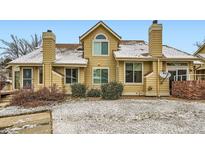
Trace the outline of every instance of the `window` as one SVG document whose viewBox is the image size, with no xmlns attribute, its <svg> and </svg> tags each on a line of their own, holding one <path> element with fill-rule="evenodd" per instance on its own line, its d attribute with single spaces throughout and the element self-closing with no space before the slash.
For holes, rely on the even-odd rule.
<svg viewBox="0 0 205 154">
<path fill-rule="evenodd" d="M 178 69 L 174 70 L 170 70 L 167 72 L 171 73 L 171 77 L 169 79 L 170 81 L 174 81 L 177 80 L 175 81 L 187 80 L 187 69 Z"/>
<path fill-rule="evenodd" d="M 32 87 L 32 69 L 28 68 L 24 68 L 26 69 L 23 69 L 23 88 L 28 89 Z"/>
<path fill-rule="evenodd" d="M 93 55 L 98 56 L 104 56 L 108 55 L 108 41 L 104 35 L 100 34 L 99 36 L 98 34 L 93 42 Z"/>
<path fill-rule="evenodd" d="M 65 71 L 66 75 L 65 78 L 66 76 L 65 81 L 67 84 L 77 83 L 78 81 L 78 69 L 66 69 Z"/>
<path fill-rule="evenodd" d="M 20 89 L 20 71 L 14 71 L 14 89 Z"/>
<path fill-rule="evenodd" d="M 108 83 L 108 69 L 106 68 L 95 68 L 97 69 L 93 69 L 93 83 L 96 84 L 101 84 Z"/>
<path fill-rule="evenodd" d="M 125 77 L 126 79 L 125 78 L 126 83 L 142 83 L 142 63 L 126 63 L 125 66 Z"/>
<path fill-rule="evenodd" d="M 180 69 L 179 71 L 178 69 L 178 80 L 185 80 L 186 82 L 187 78 L 187 70 Z"/>
<path fill-rule="evenodd" d="M 38 74 L 39 84 L 43 84 L 43 69 L 44 68 L 40 67 L 38 69 Z"/>
</svg>

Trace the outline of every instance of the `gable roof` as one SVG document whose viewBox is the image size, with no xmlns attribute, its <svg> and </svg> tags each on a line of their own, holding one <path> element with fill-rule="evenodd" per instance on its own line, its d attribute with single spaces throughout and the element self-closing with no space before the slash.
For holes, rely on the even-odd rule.
<svg viewBox="0 0 205 154">
<path fill-rule="evenodd" d="M 193 54 L 194 55 L 198 54 L 200 50 L 201 50 L 205 47 L 205 43 Z"/>
<path fill-rule="evenodd" d="M 149 53 L 149 48 L 148 43 L 147 43 L 143 41 L 133 40 L 131 41 L 122 41 L 120 42 L 124 42 L 119 45 L 119 49 L 113 53 L 116 58 L 139 58 L 143 59 L 152 58 L 152 57 Z M 171 59 L 196 59 L 198 58 L 190 54 L 172 47 L 165 45 L 163 45 L 162 52 L 164 58 Z"/>
<path fill-rule="evenodd" d="M 102 21 L 100 21 L 92 27 L 78 38 L 80 38 L 80 41 L 83 39 L 93 31 L 100 26 L 102 26 L 115 36 L 118 40 L 121 40 L 121 36 L 120 36 L 109 27 Z"/>
</svg>

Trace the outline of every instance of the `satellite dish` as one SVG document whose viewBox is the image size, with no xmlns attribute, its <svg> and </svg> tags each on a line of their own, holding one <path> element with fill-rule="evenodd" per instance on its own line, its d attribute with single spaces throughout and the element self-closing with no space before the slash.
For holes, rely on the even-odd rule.
<svg viewBox="0 0 205 154">
<path fill-rule="evenodd" d="M 172 77 L 170 76 L 172 75 L 168 72 L 163 71 L 161 72 L 160 73 L 160 77 L 164 79 Z"/>
</svg>

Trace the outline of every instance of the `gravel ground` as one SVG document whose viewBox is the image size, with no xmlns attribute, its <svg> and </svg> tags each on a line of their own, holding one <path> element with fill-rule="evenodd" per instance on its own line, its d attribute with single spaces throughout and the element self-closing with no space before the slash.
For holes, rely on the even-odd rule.
<svg viewBox="0 0 205 154">
<path fill-rule="evenodd" d="M 169 133 L 205 133 L 205 103 L 191 101 L 179 100 L 155 99 L 151 100 L 129 99 L 120 99 L 122 100 L 110 101 L 86 101 L 82 100 L 74 101 L 68 101 L 62 104 L 54 106 L 41 107 L 29 109 L 24 109 L 17 107 L 8 107 L 0 110 L 0 116 L 3 115 L 17 113 L 27 112 L 45 109 L 51 109 L 53 116 L 53 125 L 54 133 L 81 133 L 79 134 L 88 133 L 121 133 L 125 134 L 128 133 Z"/>
</svg>

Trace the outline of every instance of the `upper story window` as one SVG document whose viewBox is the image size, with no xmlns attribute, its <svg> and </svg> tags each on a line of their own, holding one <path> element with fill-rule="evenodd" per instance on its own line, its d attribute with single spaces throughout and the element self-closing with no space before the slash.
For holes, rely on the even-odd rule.
<svg viewBox="0 0 205 154">
<path fill-rule="evenodd" d="M 108 56 L 108 49 L 109 51 L 108 47 L 109 49 L 108 45 L 109 41 L 107 39 L 105 35 L 101 34 L 98 34 L 100 35 L 97 35 L 93 41 L 93 55 L 96 56 Z"/>
</svg>

